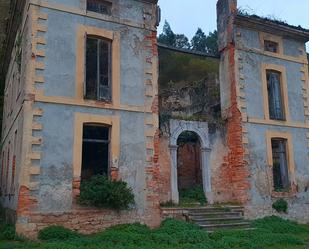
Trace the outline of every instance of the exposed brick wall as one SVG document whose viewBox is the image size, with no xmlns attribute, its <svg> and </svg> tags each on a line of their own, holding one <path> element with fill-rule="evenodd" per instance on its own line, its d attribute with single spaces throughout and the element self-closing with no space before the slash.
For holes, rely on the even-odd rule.
<svg viewBox="0 0 309 249">
<path fill-rule="evenodd" d="M 18 203 L 17 212 L 17 216 L 22 217 L 27 217 L 35 210 L 36 210 L 38 204 L 37 199 L 31 196 L 29 188 L 28 188 L 25 186 L 21 186 L 19 190 Z"/>
<path fill-rule="evenodd" d="M 200 158 L 200 148 L 199 144 L 193 143 L 187 143 L 178 147 L 178 188 L 181 189 L 185 189 L 196 186 L 197 185 L 202 185 L 202 174 Z"/>
<path fill-rule="evenodd" d="M 231 192 L 231 201 L 243 203 L 247 202 L 249 197 L 248 195 L 248 191 L 250 188 L 250 184 L 248 180 L 250 173 L 248 169 L 248 164 L 245 160 L 245 150 L 243 144 L 243 135 L 242 116 L 240 111 L 237 105 L 236 84 L 237 84 L 235 72 L 236 65 L 235 64 L 235 49 L 234 44 L 230 44 L 226 49 L 226 53 L 228 54 L 229 61 L 229 65 L 228 72 L 230 81 L 231 93 L 230 91 L 231 105 L 227 111 L 228 115 L 227 130 L 227 144 L 229 151 L 228 155 L 224 157 L 224 162 L 222 166 L 221 179 L 229 184 L 221 185 L 227 187 L 223 191 Z"/>
<path fill-rule="evenodd" d="M 242 114 L 238 107 L 237 89 L 238 80 L 236 75 L 237 69 L 235 58 L 235 49 L 234 36 L 235 30 L 234 19 L 237 12 L 237 0 L 219 0 L 217 6 L 219 41 L 219 49 L 221 53 L 221 84 L 222 88 L 230 92 L 225 92 L 225 99 L 221 102 L 226 104 L 222 106 L 224 115 L 227 119 L 227 126 L 226 141 L 228 149 L 228 154 L 224 157 L 224 161 L 221 168 L 220 181 L 221 190 L 225 196 L 228 196 L 230 201 L 242 203 L 246 203 L 249 198 L 248 193 L 250 188 L 250 184 L 248 180 L 250 173 L 248 169 L 248 163 L 245 159 L 245 150 L 243 142 L 243 131 Z M 224 85 L 229 83 L 229 88 Z"/>
<path fill-rule="evenodd" d="M 169 144 L 169 139 L 170 138 L 165 135 L 161 135 L 160 137 L 159 146 L 159 152 L 160 158 L 159 156 L 160 174 L 160 202 L 164 203 L 170 200 L 171 182 L 171 162 Z"/>
</svg>

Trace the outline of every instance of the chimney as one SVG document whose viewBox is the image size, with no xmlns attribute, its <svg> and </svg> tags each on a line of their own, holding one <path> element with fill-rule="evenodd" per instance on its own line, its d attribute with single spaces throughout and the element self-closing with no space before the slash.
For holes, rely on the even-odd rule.
<svg viewBox="0 0 309 249">
<path fill-rule="evenodd" d="M 233 34 L 233 27 L 234 19 L 237 14 L 237 0 L 218 0 L 217 5 L 217 20 L 218 38 L 218 42 L 219 52 L 220 52 L 225 49 L 228 45 L 228 44 L 233 43 L 234 39 Z"/>
</svg>

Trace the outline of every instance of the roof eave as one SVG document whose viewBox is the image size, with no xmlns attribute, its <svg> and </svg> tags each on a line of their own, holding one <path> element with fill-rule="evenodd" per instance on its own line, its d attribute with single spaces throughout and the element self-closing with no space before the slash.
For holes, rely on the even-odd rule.
<svg viewBox="0 0 309 249">
<path fill-rule="evenodd" d="M 235 24 L 241 26 L 257 30 L 262 30 L 263 32 L 267 32 L 272 34 L 276 34 L 280 36 L 296 40 L 299 40 L 305 43 L 309 41 L 309 30 L 295 28 L 291 26 L 273 22 L 270 20 L 255 18 L 249 16 L 237 15 L 235 19 Z"/>
</svg>

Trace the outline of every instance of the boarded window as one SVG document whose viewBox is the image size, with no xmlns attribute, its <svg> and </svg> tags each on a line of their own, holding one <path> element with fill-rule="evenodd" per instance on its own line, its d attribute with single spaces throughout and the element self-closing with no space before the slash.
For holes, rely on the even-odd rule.
<svg viewBox="0 0 309 249">
<path fill-rule="evenodd" d="M 108 175 L 109 157 L 109 127 L 93 124 L 85 124 L 83 127 L 83 137 L 82 160 L 82 167 L 81 178 L 82 180 L 91 178 L 94 175 Z"/>
<path fill-rule="evenodd" d="M 270 119 L 277 120 L 284 120 L 285 118 L 283 106 L 282 94 L 281 77 L 281 73 L 279 72 L 268 70 L 266 74 L 267 76 L 267 85 L 268 93 L 269 113 Z"/>
<path fill-rule="evenodd" d="M 85 98 L 89 99 L 107 101 L 111 101 L 111 50 L 111 41 L 106 40 L 93 37 L 87 37 L 86 56 L 86 77 Z"/>
<path fill-rule="evenodd" d="M 266 40 L 264 42 L 264 50 L 270 52 L 277 53 L 279 52 L 278 47 L 279 47 L 278 43 L 272 41 Z"/>
<path fill-rule="evenodd" d="M 277 139 L 272 139 L 272 146 L 273 168 L 273 179 L 274 187 L 275 191 L 282 191 L 286 190 L 290 187 L 288 171 L 287 156 L 286 149 L 287 145 L 287 141 L 286 139 L 282 139 L 276 138 Z"/>
<path fill-rule="evenodd" d="M 90 11 L 97 12 L 102 14 L 111 15 L 111 13 L 112 3 L 107 1 L 101 0 L 87 0 L 87 10 Z"/>
</svg>

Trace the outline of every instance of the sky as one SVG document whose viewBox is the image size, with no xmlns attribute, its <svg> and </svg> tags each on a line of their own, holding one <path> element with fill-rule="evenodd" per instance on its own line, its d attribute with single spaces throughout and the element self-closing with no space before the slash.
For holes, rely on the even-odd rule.
<svg viewBox="0 0 309 249">
<path fill-rule="evenodd" d="M 162 20 L 158 32 L 161 33 L 165 19 L 169 22 L 173 31 L 177 33 L 185 34 L 190 40 L 199 26 L 206 34 L 216 29 L 216 4 L 217 0 L 158 0 L 162 11 Z M 269 17 L 274 17 L 296 26 L 300 25 L 305 28 L 309 29 L 309 0 L 238 0 L 238 7 L 252 14 Z M 309 43 L 307 43 L 307 50 L 309 53 Z"/>
</svg>

